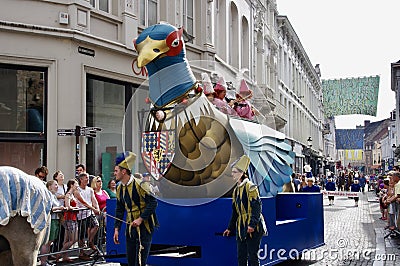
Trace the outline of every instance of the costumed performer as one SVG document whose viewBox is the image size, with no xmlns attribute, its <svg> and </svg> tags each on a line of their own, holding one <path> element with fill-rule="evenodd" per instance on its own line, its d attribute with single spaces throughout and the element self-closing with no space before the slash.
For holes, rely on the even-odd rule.
<svg viewBox="0 0 400 266">
<path fill-rule="evenodd" d="M 222 112 L 226 114 L 231 115 L 237 116 L 237 114 L 235 110 L 228 103 L 225 98 L 227 91 L 227 86 L 225 81 L 223 77 L 220 77 L 217 83 L 214 88 L 214 99 L 213 104 Z"/>
<path fill-rule="evenodd" d="M 232 164 L 232 177 L 237 183 L 232 195 L 232 213 L 228 228 L 223 232 L 223 236 L 229 236 L 233 230 L 236 230 L 237 251 L 238 265 L 241 266 L 246 266 L 248 261 L 250 265 L 259 265 L 259 260 L 257 255 L 260 245 L 262 237 L 266 232 L 265 222 L 261 212 L 262 208 L 261 200 L 258 191 L 257 186 L 250 181 L 246 173 L 250 163 L 250 158 L 244 154 L 241 158 Z"/>
<path fill-rule="evenodd" d="M 246 81 L 242 78 L 240 86 L 239 93 L 236 94 L 236 101 L 234 107 L 235 110 L 240 117 L 245 118 L 251 120 L 253 120 L 255 113 L 253 108 L 251 104 L 248 100 L 253 96 L 253 92 L 249 88 L 247 85 Z"/>
<path fill-rule="evenodd" d="M 116 217 L 114 227 L 115 227 L 113 240 L 115 244 L 119 244 L 119 231 L 121 227 L 121 221 L 126 210 L 127 227 L 125 233 L 126 237 L 126 246 L 128 265 L 130 266 L 145 265 L 148 257 L 155 227 L 157 227 L 158 223 L 156 215 L 157 200 L 151 194 L 148 186 L 148 182 L 143 182 L 134 177 L 131 173 L 137 155 L 131 152 L 127 152 L 116 157 L 116 165 L 114 169 L 114 175 L 120 183 L 117 188 Z"/>
</svg>

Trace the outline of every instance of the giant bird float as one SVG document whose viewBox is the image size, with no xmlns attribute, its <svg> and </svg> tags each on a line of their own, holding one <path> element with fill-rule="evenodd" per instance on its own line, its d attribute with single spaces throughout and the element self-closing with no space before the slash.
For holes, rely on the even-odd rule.
<svg viewBox="0 0 400 266">
<path fill-rule="evenodd" d="M 289 182 L 292 171 L 290 164 L 294 162 L 291 146 L 285 143 L 285 135 L 265 125 L 228 116 L 217 109 L 204 95 L 192 72 L 185 55 L 185 46 L 182 35 L 184 29 L 178 29 L 168 24 L 158 24 L 145 29 L 134 42 L 138 54 L 137 63 L 139 67 L 146 66 L 149 76 L 149 98 L 152 104 L 152 109 L 147 120 L 145 132 L 164 131 L 175 131 L 178 147 L 174 147 L 175 153 L 170 164 L 160 170 L 163 177 L 175 184 L 186 186 L 198 186 L 215 182 L 218 186 L 209 185 L 205 195 L 197 196 L 218 196 L 218 193 L 229 190 L 233 185 L 230 175 L 230 164 L 244 153 L 251 158 L 250 177 L 254 182 L 260 185 L 260 193 L 265 196 L 277 194 L 285 183 Z M 153 160 L 147 163 L 152 173 L 157 160 Z M 152 150 L 148 150 L 142 155 L 153 157 L 156 147 Z M 161 111 L 165 117 L 161 120 L 154 115 Z M 163 156 L 164 148 L 157 156 Z"/>
<path fill-rule="evenodd" d="M 142 112 L 142 159 L 147 168 L 159 182 L 162 195 L 157 211 L 161 226 L 154 234 L 149 260 L 150 265 L 236 265 L 236 243 L 234 237 L 222 237 L 230 216 L 232 200 L 229 193 L 235 184 L 230 174 L 230 165 L 243 154 L 250 156 L 249 177 L 257 185 L 262 197 L 263 213 L 267 223 L 268 235 L 262 239 L 262 247 L 268 249 L 260 253 L 263 265 L 274 264 L 289 257 L 289 253 L 284 254 L 268 253 L 270 248 L 275 250 L 284 249 L 288 252 L 293 249 L 299 253 L 303 250 L 323 245 L 323 218 L 321 194 L 279 193 L 285 183 L 289 182 L 294 155 L 283 134 L 263 124 L 226 115 L 215 107 L 205 96 L 195 77 L 185 56 L 185 45 L 182 37 L 183 29 L 178 29 L 168 24 L 157 24 L 143 30 L 134 42 L 138 54 L 137 63 L 139 67 L 146 67 L 149 75 L 149 112 Z M 119 254 L 125 253 L 125 247 L 107 241 L 107 252 L 114 255 L 107 260 L 126 263 L 126 259 L 116 258 Z M 113 222 L 110 218 L 107 222 L 107 239 L 112 239 Z M 112 215 L 115 208 L 115 201 L 109 200 L 107 211 Z"/>
</svg>

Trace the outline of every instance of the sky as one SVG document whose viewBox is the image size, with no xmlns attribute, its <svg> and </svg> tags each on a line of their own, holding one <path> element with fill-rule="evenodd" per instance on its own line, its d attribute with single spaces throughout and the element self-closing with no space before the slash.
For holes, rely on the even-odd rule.
<svg viewBox="0 0 400 266">
<path fill-rule="evenodd" d="M 390 112 L 395 109 L 395 94 L 391 89 L 391 64 L 400 60 L 400 47 L 399 20 L 400 0 L 385 0 L 381 1 L 371 0 L 337 0 L 333 1 L 323 0 L 276 0 L 279 15 L 287 16 L 310 60 L 313 65 L 320 64 L 321 74 L 321 79 L 332 79 L 373 76 L 380 75 L 380 83 L 377 112 L 377 116 L 356 115 L 336 116 L 335 120 L 337 129 L 351 129 L 364 124 L 364 120 L 379 121 L 390 117 Z"/>
</svg>

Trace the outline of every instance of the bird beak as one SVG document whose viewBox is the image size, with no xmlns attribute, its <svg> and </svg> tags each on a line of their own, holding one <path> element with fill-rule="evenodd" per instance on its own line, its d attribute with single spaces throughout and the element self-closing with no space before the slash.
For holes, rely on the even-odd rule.
<svg viewBox="0 0 400 266">
<path fill-rule="evenodd" d="M 146 65 L 150 62 L 152 61 L 156 58 L 165 53 L 170 49 L 167 45 L 165 40 L 153 40 L 149 38 L 151 37 L 147 37 L 146 39 L 139 44 L 137 44 L 136 48 L 139 54 L 138 58 L 137 59 L 137 66 L 140 68 Z"/>
</svg>

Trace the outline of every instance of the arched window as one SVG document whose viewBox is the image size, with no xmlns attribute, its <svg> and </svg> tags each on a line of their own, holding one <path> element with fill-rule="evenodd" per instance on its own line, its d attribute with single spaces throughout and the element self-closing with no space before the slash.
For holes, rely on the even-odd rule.
<svg viewBox="0 0 400 266">
<path fill-rule="evenodd" d="M 238 16 L 238 11 L 237 7 L 234 2 L 231 2 L 230 12 L 229 29 L 229 46 L 228 48 L 230 52 L 229 53 L 228 63 L 233 66 L 237 68 L 239 68 L 239 60 L 240 56 L 239 43 L 239 33 L 238 29 L 239 25 Z"/>
<path fill-rule="evenodd" d="M 257 63 L 257 80 L 258 84 L 264 84 L 266 83 L 264 79 L 265 79 L 263 74 L 264 72 L 265 67 L 264 60 L 264 51 L 265 53 L 264 46 L 263 37 L 261 32 L 258 32 L 257 35 L 257 51 L 256 49 L 257 55 L 255 59 Z"/>
<path fill-rule="evenodd" d="M 250 52 L 249 43 L 249 24 L 246 18 L 247 17 L 242 17 L 242 34 L 241 57 L 241 68 L 249 68 L 249 55 L 251 51 Z"/>
<path fill-rule="evenodd" d="M 226 1 L 224 0 L 217 0 L 216 3 L 217 18 L 216 21 L 216 29 L 215 33 L 217 34 L 216 39 L 216 43 L 217 53 L 219 57 L 226 61 L 227 59 L 227 39 L 226 34 L 227 30 L 227 26 L 226 19 L 227 21 L 226 10 Z"/>
</svg>

